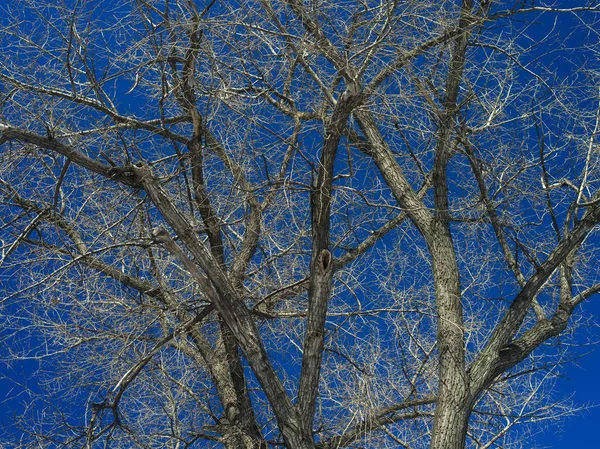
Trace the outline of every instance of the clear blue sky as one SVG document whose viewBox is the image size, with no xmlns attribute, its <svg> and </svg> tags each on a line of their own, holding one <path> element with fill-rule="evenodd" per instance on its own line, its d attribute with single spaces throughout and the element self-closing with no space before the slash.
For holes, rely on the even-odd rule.
<svg viewBox="0 0 600 449">
<path fill-rule="evenodd" d="M 600 350 L 596 350 L 582 358 L 575 364 L 568 365 L 563 368 L 563 377 L 557 381 L 556 397 L 572 397 L 577 405 L 590 405 L 588 409 L 580 412 L 575 416 L 565 419 L 560 426 L 551 422 L 548 428 L 531 441 L 530 447 L 545 447 L 551 449 L 591 448 L 600 447 L 600 438 L 598 434 L 600 423 L 600 407 L 594 407 L 593 404 L 600 404 Z M 0 366 L 0 423 L 7 423 L 10 418 L 10 409 L 19 403 L 20 397 L 13 397 L 15 391 L 11 384 L 3 379 L 4 367 Z M 580 313 L 600 318 L 600 295 L 595 295 L 583 307 Z M 15 365 L 16 371 L 8 374 L 14 381 L 26 381 L 31 369 L 31 364 Z M 581 342 L 591 339 L 600 340 L 600 328 L 591 328 L 584 332 L 579 332 Z M 569 30 L 573 23 L 572 19 L 566 18 L 558 24 L 565 30 Z M 576 2 L 563 0 L 558 2 L 564 6 L 570 6 Z M 587 349 L 592 351 L 592 346 Z"/>
</svg>

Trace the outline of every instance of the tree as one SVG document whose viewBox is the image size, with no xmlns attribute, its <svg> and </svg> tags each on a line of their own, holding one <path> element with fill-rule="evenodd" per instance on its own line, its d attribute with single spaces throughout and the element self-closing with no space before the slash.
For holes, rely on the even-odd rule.
<svg viewBox="0 0 600 449">
<path fill-rule="evenodd" d="M 564 342 L 584 317 L 576 315 L 580 304 L 600 291 L 598 265 L 600 82 L 598 64 L 597 2 L 524 2 L 334 1 L 265 0 L 232 2 L 168 0 L 18 1 L 2 7 L 0 192 L 2 197 L 3 349 L 8 367 L 20 359 L 37 362 L 35 381 L 16 390 L 27 398 L 6 438 L 7 447 L 195 447 L 319 449 L 350 447 L 460 448 L 518 447 L 534 421 L 572 412 L 570 405 L 549 395 L 556 368 L 569 357 Z"/>
</svg>

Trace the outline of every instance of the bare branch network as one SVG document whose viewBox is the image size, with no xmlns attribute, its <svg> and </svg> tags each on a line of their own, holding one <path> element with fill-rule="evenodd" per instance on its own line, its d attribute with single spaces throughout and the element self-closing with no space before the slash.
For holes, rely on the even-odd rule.
<svg viewBox="0 0 600 449">
<path fill-rule="evenodd" d="M 292 449 L 385 448 L 478 449 L 530 447 L 527 438 L 540 430 L 540 423 L 572 414 L 577 407 L 551 392 L 561 365 L 577 354 L 568 351 L 574 330 L 591 319 L 578 313 L 580 304 L 600 292 L 598 225 L 600 221 L 600 7 L 596 1 L 464 1 L 140 0 L 15 0 L 0 7 L 0 175 L 1 377 L 15 385 L 4 404 L 15 411 L 0 437 L 0 446 L 10 448 L 163 448 Z"/>
</svg>

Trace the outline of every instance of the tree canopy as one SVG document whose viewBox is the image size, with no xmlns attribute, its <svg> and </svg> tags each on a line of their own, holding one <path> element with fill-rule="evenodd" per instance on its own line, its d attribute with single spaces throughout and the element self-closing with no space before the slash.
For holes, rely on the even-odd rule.
<svg viewBox="0 0 600 449">
<path fill-rule="evenodd" d="M 567 359 L 572 334 L 591 318 L 578 313 L 580 304 L 600 292 L 598 225 L 600 221 L 600 7 L 596 1 L 258 0 L 62 0 L 15 0 L 0 7 L 0 274 L 2 281 L 0 309 L 3 375 L 14 380 L 14 415 L 0 442 L 9 448 L 211 448 L 244 449 L 423 448 L 440 449 L 529 447 L 526 440 L 540 422 L 572 413 L 573 405 L 550 394 L 557 367 Z M 29 379 L 11 372 L 18 362 L 27 362 Z"/>
</svg>

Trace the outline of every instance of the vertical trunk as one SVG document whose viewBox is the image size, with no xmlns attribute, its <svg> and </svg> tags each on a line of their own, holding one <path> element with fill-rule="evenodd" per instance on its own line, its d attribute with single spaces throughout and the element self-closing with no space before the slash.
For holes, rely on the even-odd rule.
<svg viewBox="0 0 600 449">
<path fill-rule="evenodd" d="M 435 285 L 438 327 L 439 374 L 438 401 L 436 407 L 433 432 L 431 444 L 431 449 L 463 449 L 466 435 L 472 400 L 471 399 L 468 375 L 465 370 L 465 354 L 464 331 L 458 269 L 450 236 L 442 229 L 438 229 L 442 233 L 434 232 L 431 247 Z"/>
<path fill-rule="evenodd" d="M 318 393 L 325 338 L 325 326 L 328 303 L 331 292 L 333 274 L 332 255 L 329 249 L 330 243 L 331 210 L 334 164 L 340 140 L 352 110 L 362 102 L 362 96 L 359 85 L 350 85 L 341 97 L 333 112 L 325 130 L 327 136 L 324 143 L 320 161 L 320 167 L 316 184 L 311 196 L 312 232 L 312 250 L 311 273 L 308 295 L 309 305 L 303 349 L 302 366 L 298 394 L 298 412 L 302 429 L 306 435 L 312 435 L 312 426 Z"/>
<path fill-rule="evenodd" d="M 434 424 L 431 445 L 431 449 L 464 449 L 472 402 L 469 377 L 465 368 L 465 346 L 462 303 L 459 272 L 450 227 L 450 207 L 447 168 L 453 152 L 453 135 L 458 109 L 457 102 L 465 64 L 465 57 L 471 30 L 473 0 L 463 0 L 459 28 L 464 32 L 456 38 L 446 82 L 446 92 L 439 124 L 433 174 L 435 212 L 428 239 L 428 243 L 432 258 L 432 264 L 435 286 L 438 333 L 439 371 L 438 401 L 436 405 Z"/>
<path fill-rule="evenodd" d="M 248 448 L 252 449 L 257 448 L 266 447 L 256 420 L 249 394 L 240 355 L 235 337 L 225 322 L 221 321 L 220 325 L 224 351 L 226 357 L 224 361 L 228 367 L 228 373 L 235 393 L 234 398 L 234 408 L 230 409 L 224 408 L 225 415 L 229 418 L 238 434 L 240 429 L 244 437 L 245 444 L 250 444 L 250 446 L 231 446 L 233 447 Z"/>
<path fill-rule="evenodd" d="M 464 449 L 470 414 L 469 404 L 446 404 L 440 405 L 438 401 L 438 407 L 440 412 L 436 414 L 434 425 L 435 430 L 431 443 L 431 449 Z"/>
<path fill-rule="evenodd" d="M 236 449 L 260 449 L 268 447 L 262 437 L 254 418 L 254 414 L 247 411 L 240 406 L 240 398 L 235 387 L 223 342 L 218 343 L 216 348 L 212 349 L 210 345 L 200 330 L 196 328 L 191 330 L 190 335 L 198 352 L 190 355 L 197 360 L 200 365 L 206 366 L 212 378 L 223 409 L 223 415 L 220 423 L 221 441 L 227 448 Z"/>
</svg>

